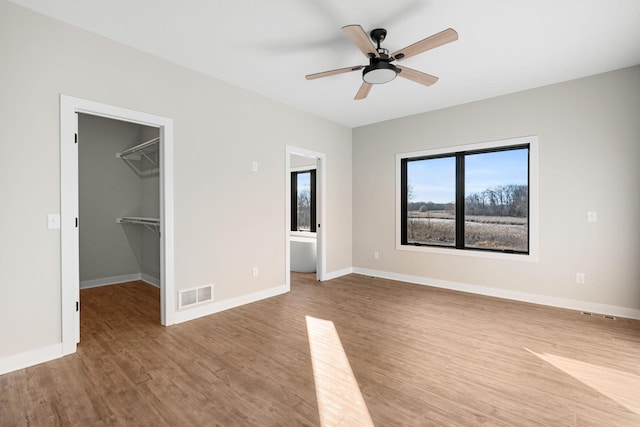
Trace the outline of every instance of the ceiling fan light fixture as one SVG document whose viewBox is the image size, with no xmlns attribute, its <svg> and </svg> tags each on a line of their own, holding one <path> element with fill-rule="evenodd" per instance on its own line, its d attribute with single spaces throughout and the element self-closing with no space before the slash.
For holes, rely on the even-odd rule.
<svg viewBox="0 0 640 427">
<path fill-rule="evenodd" d="M 387 83 L 395 79 L 399 71 L 395 66 L 387 62 L 378 62 L 377 64 L 371 65 L 364 68 L 362 77 L 364 82 L 372 84 L 382 84 Z"/>
</svg>

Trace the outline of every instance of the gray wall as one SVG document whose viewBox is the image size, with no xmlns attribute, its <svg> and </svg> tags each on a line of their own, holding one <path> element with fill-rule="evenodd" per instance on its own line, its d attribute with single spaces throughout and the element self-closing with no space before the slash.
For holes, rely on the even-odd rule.
<svg viewBox="0 0 640 427">
<path fill-rule="evenodd" d="M 0 6 L 0 114 L 5 118 L 0 133 L 3 154 L 0 158 L 0 180 L 3 208 L 0 212 L 0 263 L 0 359 L 61 343 L 60 231 L 47 229 L 47 213 L 60 212 L 60 183 L 59 96 L 63 94 L 171 118 L 174 124 L 174 184 L 175 282 L 177 291 L 214 283 L 217 302 L 285 285 L 285 211 L 286 145 L 294 145 L 327 154 L 327 270 L 331 272 L 351 267 L 351 129 L 330 122 L 92 34 L 3 1 Z M 259 173 L 252 172 L 252 161 L 259 162 Z M 253 266 L 259 266 L 260 276 L 252 278 Z"/>
<path fill-rule="evenodd" d="M 450 282 L 639 309 L 640 305 L 640 222 L 637 217 L 640 212 L 640 142 L 640 66 L 587 78 L 354 129 L 353 142 L 353 215 L 354 267 Z M 401 251 L 395 249 L 396 200 L 395 179 L 395 154 L 399 153 L 511 138 L 539 134 L 539 262 L 534 263 L 438 254 Z M 598 223 L 587 223 L 587 211 L 598 211 Z M 586 273 L 586 284 L 575 284 L 575 272 Z M 373 250 L 380 251 L 380 260 L 373 259 Z"/>
<path fill-rule="evenodd" d="M 159 241 L 157 233 L 138 225 L 116 223 L 116 218 L 124 216 L 138 216 L 159 217 L 159 182 L 157 174 L 141 177 L 124 160 L 115 158 L 116 153 L 158 136 L 158 129 L 79 113 L 78 118 L 79 142 L 79 199 L 80 221 L 80 282 L 143 273 L 159 282 Z"/>
</svg>

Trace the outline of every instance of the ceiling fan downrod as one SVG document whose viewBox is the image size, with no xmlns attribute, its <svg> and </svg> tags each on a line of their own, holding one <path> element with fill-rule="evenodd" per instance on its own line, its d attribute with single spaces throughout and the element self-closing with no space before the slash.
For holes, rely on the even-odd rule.
<svg viewBox="0 0 640 427">
<path fill-rule="evenodd" d="M 387 34 L 387 30 L 382 28 L 375 28 L 370 33 L 371 39 L 375 41 L 377 46 L 376 47 L 377 52 L 381 55 L 388 57 L 388 50 L 381 47 L 381 42 L 385 40 Z"/>
</svg>

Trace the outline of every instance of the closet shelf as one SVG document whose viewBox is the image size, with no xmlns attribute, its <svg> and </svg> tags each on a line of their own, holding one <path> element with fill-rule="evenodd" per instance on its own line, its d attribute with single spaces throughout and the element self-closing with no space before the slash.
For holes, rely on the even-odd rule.
<svg viewBox="0 0 640 427">
<path fill-rule="evenodd" d="M 126 156 L 140 151 L 142 155 L 143 154 L 142 150 L 152 147 L 158 144 L 160 139 L 161 138 L 157 137 L 130 148 L 120 153 L 115 154 L 119 158 L 126 157 Z"/>
<path fill-rule="evenodd" d="M 116 153 L 116 158 L 121 159 L 129 164 L 136 172 L 140 176 L 146 176 L 155 174 L 159 172 L 158 161 L 154 153 L 158 153 L 160 138 L 157 137 L 152 139 L 125 150 L 125 151 Z M 142 161 L 143 157 L 154 167 L 150 169 L 141 169 L 143 163 L 133 163 Z"/>
<path fill-rule="evenodd" d="M 143 225 L 152 231 L 158 231 L 160 226 L 160 218 L 140 217 L 120 217 L 116 219 L 116 223 L 120 223 L 135 224 Z"/>
</svg>

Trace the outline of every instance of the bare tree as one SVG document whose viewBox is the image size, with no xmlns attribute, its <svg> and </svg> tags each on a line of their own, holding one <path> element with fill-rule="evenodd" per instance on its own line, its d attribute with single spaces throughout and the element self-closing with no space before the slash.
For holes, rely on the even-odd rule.
<svg viewBox="0 0 640 427">
<path fill-rule="evenodd" d="M 415 234 L 413 218 L 409 214 L 409 209 L 407 209 L 407 233 L 411 240 L 415 240 Z M 415 197 L 414 183 L 407 183 L 407 206 L 409 206 L 413 201 Z"/>
<path fill-rule="evenodd" d="M 298 228 L 305 230 L 310 230 L 311 220 L 310 216 L 311 210 L 311 202 L 310 191 L 306 189 L 298 192 L 297 214 Z"/>
<path fill-rule="evenodd" d="M 528 187 L 525 185 L 515 185 L 511 185 L 499 186 L 487 189 L 481 192 L 469 194 L 465 199 L 465 211 L 471 215 L 498 216 L 503 216 L 526 217 L 528 214 Z"/>
</svg>

